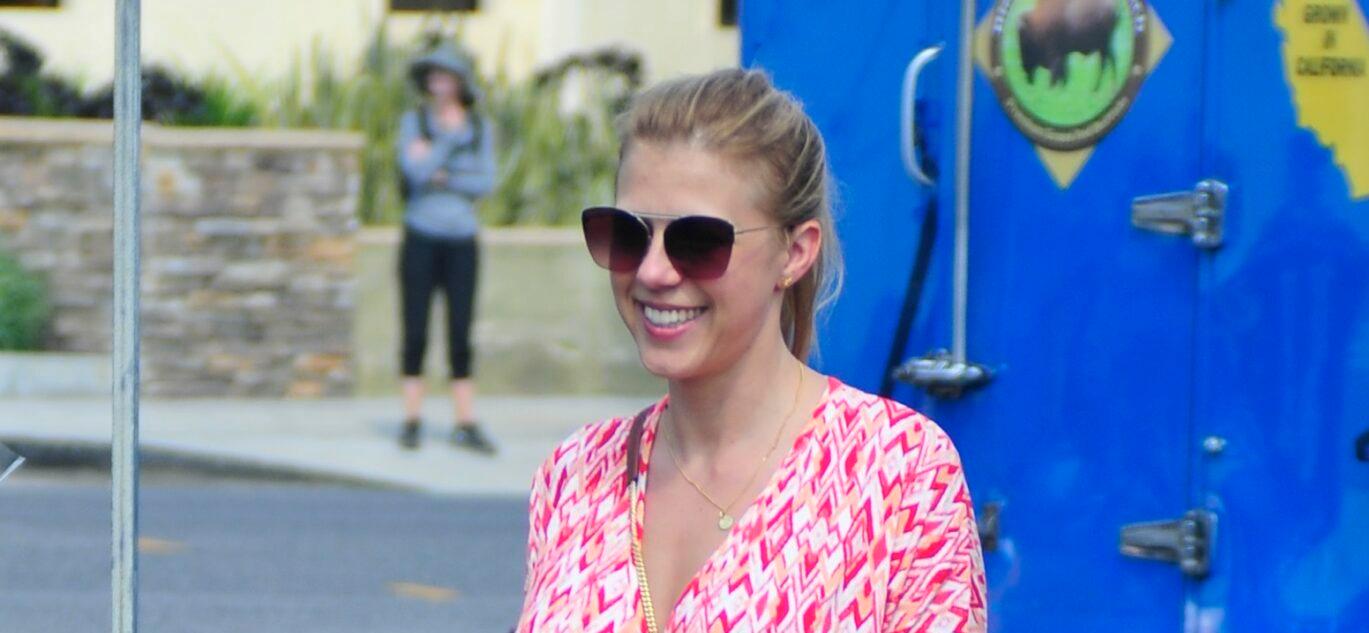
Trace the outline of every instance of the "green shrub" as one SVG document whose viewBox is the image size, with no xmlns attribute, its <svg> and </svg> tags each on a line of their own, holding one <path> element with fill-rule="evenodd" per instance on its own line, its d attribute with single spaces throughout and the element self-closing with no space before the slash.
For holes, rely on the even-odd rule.
<svg viewBox="0 0 1369 633">
<path fill-rule="evenodd" d="M 22 268 L 16 260 L 0 252 L 0 350 L 30 350 L 39 348 L 45 333 L 50 313 L 50 309 L 43 284 L 32 274 Z"/>
<path fill-rule="evenodd" d="M 197 81 L 192 81 L 169 69 L 151 66 L 143 69 L 141 110 L 143 120 L 170 126 L 205 127 L 240 127 L 254 124 L 258 118 L 255 105 L 240 96 L 225 80 L 212 75 Z M 79 112 L 80 116 L 96 118 L 113 118 L 113 84 L 92 94 Z"/>
<path fill-rule="evenodd" d="M 44 57 L 34 46 L 17 36 L 0 29 L 0 115 L 10 115 L 67 118 L 72 117 L 113 118 L 113 83 L 85 95 L 75 81 L 42 72 Z M 253 104 L 240 97 L 235 89 L 222 79 L 213 76 L 194 81 L 171 69 L 148 65 L 142 72 L 142 112 L 144 120 L 153 121 L 166 125 L 191 126 L 244 126 L 256 124 L 257 114 Z"/>
<path fill-rule="evenodd" d="M 66 117 L 77 116 L 85 105 L 85 100 L 77 86 L 73 82 L 41 72 L 44 61 L 40 52 L 31 43 L 0 28 L 0 115 L 38 116 L 43 117 Z"/>
<path fill-rule="evenodd" d="M 246 127 L 258 125 L 260 115 L 255 105 L 240 95 L 240 91 L 229 81 L 217 76 L 210 76 L 205 79 L 202 85 L 204 92 L 204 121 L 201 125 L 232 127 Z"/>
</svg>

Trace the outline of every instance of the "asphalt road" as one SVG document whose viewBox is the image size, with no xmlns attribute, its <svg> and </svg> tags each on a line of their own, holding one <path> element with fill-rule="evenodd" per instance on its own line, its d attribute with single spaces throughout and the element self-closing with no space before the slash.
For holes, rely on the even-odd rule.
<svg viewBox="0 0 1369 633">
<path fill-rule="evenodd" d="M 262 482 L 229 482 L 202 478 L 148 477 L 141 490 L 139 631 L 145 633 L 344 633 L 509 631 L 520 608 L 526 532 L 525 500 L 517 498 L 443 498 L 408 492 Z M 110 491 L 106 477 L 22 469 L 0 486 L 0 633 L 87 633 L 110 630 Z"/>
</svg>

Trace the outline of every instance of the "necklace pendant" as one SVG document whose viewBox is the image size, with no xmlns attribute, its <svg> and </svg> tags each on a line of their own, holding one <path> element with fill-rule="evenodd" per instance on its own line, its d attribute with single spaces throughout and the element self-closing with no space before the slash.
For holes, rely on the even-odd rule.
<svg viewBox="0 0 1369 633">
<path fill-rule="evenodd" d="M 723 531 L 727 531 L 731 529 L 735 522 L 734 518 L 730 515 L 722 512 L 718 521 L 718 528 Z"/>
</svg>

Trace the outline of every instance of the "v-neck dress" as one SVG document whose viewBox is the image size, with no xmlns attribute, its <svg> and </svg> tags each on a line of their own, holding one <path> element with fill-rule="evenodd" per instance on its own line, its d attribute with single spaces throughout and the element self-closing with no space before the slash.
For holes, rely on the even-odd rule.
<svg viewBox="0 0 1369 633">
<path fill-rule="evenodd" d="M 830 378 L 822 400 L 754 504 L 744 511 L 727 537 L 687 585 L 673 609 L 668 596 L 654 596 L 661 632 L 983 632 L 986 628 L 986 595 L 980 547 L 970 498 L 958 454 L 944 431 L 924 416 L 896 402 L 865 393 Z M 632 556 L 632 539 L 644 530 L 632 511 L 625 473 L 632 415 L 586 426 L 560 445 L 538 470 L 532 486 L 525 600 L 518 630 L 527 633 L 647 631 Z M 644 490 L 660 416 L 669 402 L 662 398 L 648 413 L 635 482 Z"/>
</svg>

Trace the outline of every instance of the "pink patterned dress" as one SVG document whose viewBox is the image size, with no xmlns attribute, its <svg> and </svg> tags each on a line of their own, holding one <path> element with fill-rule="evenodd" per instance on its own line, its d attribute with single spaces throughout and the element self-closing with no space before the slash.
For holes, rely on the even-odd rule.
<svg viewBox="0 0 1369 633">
<path fill-rule="evenodd" d="M 983 632 L 986 627 L 984 570 L 970 497 L 956 450 L 944 432 L 930 420 L 903 405 L 856 390 L 830 378 L 823 399 L 755 503 L 742 514 L 728 536 L 689 583 L 671 613 L 668 598 L 660 599 L 657 616 L 662 632 Z M 644 529 L 633 517 L 625 476 L 631 416 L 587 426 L 563 443 L 540 468 L 533 483 L 525 601 L 518 631 L 530 633 L 647 631 L 632 558 L 632 539 Z M 643 435 L 637 484 L 644 487 L 660 415 L 667 405 L 665 398 L 651 409 Z"/>
</svg>

